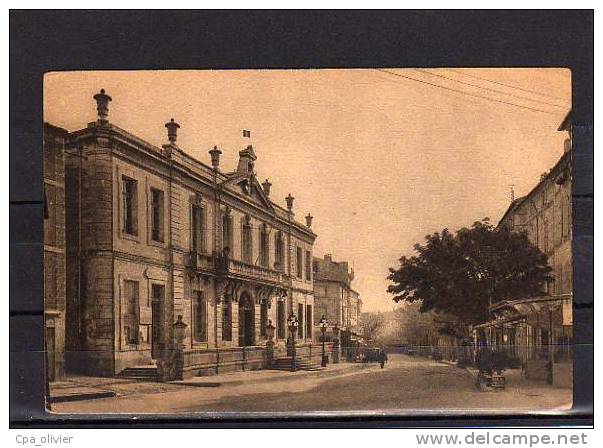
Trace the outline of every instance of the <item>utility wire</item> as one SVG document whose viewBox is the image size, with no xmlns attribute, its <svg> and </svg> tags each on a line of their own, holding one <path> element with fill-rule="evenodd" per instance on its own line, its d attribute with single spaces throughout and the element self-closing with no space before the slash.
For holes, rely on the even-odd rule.
<svg viewBox="0 0 603 448">
<path fill-rule="evenodd" d="M 552 106 L 563 109 L 567 109 L 567 107 L 552 103 L 540 100 L 527 97 L 526 96 L 518 95 L 500 90 L 495 89 L 486 87 L 452 78 L 438 73 L 435 73 L 425 69 L 412 69 L 422 73 L 427 73 L 433 76 L 445 79 L 462 84 L 489 91 L 533 102 L 536 102 Z"/>
<path fill-rule="evenodd" d="M 508 105 L 517 107 L 537 112 L 543 113 L 556 116 L 558 114 L 551 112 L 547 111 L 533 107 L 526 106 L 497 99 L 460 90 L 433 83 L 397 73 L 393 72 L 383 69 L 374 69 L 380 72 L 403 78 L 428 85 L 446 90 L 455 92 L 474 97 L 484 99 L 495 102 Z"/>
<path fill-rule="evenodd" d="M 556 96 L 546 94 L 533 90 L 527 89 L 496 81 L 483 77 L 478 76 L 473 74 L 466 73 L 466 71 L 455 69 L 448 69 L 448 70 L 473 78 L 489 82 L 503 86 L 534 94 L 541 96 L 559 100 L 564 101 L 564 99 Z"/>
</svg>

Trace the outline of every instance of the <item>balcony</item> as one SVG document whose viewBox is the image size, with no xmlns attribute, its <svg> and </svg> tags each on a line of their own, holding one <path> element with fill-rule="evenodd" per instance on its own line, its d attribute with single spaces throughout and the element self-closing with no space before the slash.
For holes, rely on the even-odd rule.
<svg viewBox="0 0 603 448">
<path fill-rule="evenodd" d="M 261 266 L 254 265 L 224 257 L 220 257 L 216 259 L 216 268 L 219 274 L 224 275 L 238 277 L 244 279 L 254 280 L 274 284 L 283 284 L 285 277 L 282 272 Z"/>
<path fill-rule="evenodd" d="M 186 264 L 190 269 L 203 271 L 206 270 L 210 270 L 214 268 L 214 261 L 212 256 L 194 251 L 192 251 L 187 254 L 186 258 Z"/>
</svg>

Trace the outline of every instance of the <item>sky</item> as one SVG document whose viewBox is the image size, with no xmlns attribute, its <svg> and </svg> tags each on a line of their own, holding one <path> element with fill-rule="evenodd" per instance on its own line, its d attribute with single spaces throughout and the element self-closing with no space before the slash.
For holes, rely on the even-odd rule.
<svg viewBox="0 0 603 448">
<path fill-rule="evenodd" d="M 318 235 L 313 255 L 332 254 L 335 261 L 348 261 L 355 271 L 354 288 L 362 295 L 364 311 L 386 311 L 395 306 L 386 290 L 388 267 L 397 267 L 400 255 L 413 255 L 413 246 L 428 234 L 446 228 L 453 231 L 488 216 L 496 224 L 509 205 L 512 184 L 516 197 L 526 194 L 562 155 L 565 133 L 556 131 L 571 105 L 571 72 L 566 69 L 381 69 L 281 70 L 216 70 L 49 72 L 44 79 L 44 120 L 74 132 L 97 118 L 93 95 L 103 87 L 111 97 L 109 121 L 157 146 L 168 142 L 164 123 L 173 117 L 179 124 L 178 146 L 194 157 L 210 165 L 208 150 L 217 145 L 223 150 L 221 168 L 225 171 L 235 170 L 239 152 L 250 140 L 242 138 L 242 129 L 250 130 L 255 153 L 258 178 L 272 181 L 271 199 L 283 206 L 288 192 L 295 197 L 294 213 L 300 222 L 309 211 L 314 217 L 313 229 Z"/>
</svg>

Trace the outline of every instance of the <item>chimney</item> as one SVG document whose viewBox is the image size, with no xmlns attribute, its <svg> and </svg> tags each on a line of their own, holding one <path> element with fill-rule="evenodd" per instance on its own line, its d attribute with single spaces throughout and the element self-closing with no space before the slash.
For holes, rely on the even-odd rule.
<svg viewBox="0 0 603 448">
<path fill-rule="evenodd" d="M 220 160 L 220 156 L 222 152 L 217 146 L 214 146 L 209 152 L 209 153 L 211 157 L 211 162 L 213 169 L 217 171 L 219 167 Z"/>
<path fill-rule="evenodd" d="M 239 161 L 237 169 L 237 172 L 241 174 L 245 174 L 249 175 L 254 173 L 254 164 L 257 159 L 253 149 L 252 145 L 248 145 L 247 147 L 239 152 Z"/>
<path fill-rule="evenodd" d="M 270 189 L 272 184 L 269 181 L 269 179 L 266 179 L 262 184 L 263 189 L 266 196 L 269 196 L 270 194 Z"/>
<path fill-rule="evenodd" d="M 305 217 L 306 221 L 306 226 L 311 229 L 313 217 L 310 213 Z"/>
<path fill-rule="evenodd" d="M 97 103 L 97 110 L 98 118 L 97 122 L 102 125 L 108 124 L 108 111 L 109 113 L 108 103 L 113 99 L 108 95 L 106 94 L 104 89 L 100 89 L 100 93 L 95 94 L 93 98 Z"/>
<path fill-rule="evenodd" d="M 287 197 L 285 199 L 287 204 L 287 208 L 289 212 L 292 212 L 294 197 L 289 193 Z"/>
<path fill-rule="evenodd" d="M 165 124 L 166 129 L 167 127 L 168 135 L 168 139 L 171 145 L 176 145 L 177 135 L 177 131 L 179 127 L 180 129 L 180 125 L 174 121 L 174 118 L 171 118 L 169 122 Z"/>
</svg>

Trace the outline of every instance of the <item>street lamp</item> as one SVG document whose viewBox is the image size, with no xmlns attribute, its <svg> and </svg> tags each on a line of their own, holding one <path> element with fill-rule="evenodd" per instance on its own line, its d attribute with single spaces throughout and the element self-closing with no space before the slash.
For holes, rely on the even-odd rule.
<svg viewBox="0 0 603 448">
<path fill-rule="evenodd" d="M 266 332 L 267 340 L 266 344 L 267 358 L 267 363 L 270 368 L 273 362 L 274 350 L 274 343 L 273 339 L 275 334 L 275 326 L 273 325 L 271 320 L 268 320 L 268 323 L 266 327 Z"/>
<path fill-rule="evenodd" d="M 289 329 L 291 342 L 292 364 L 291 371 L 296 371 L 296 343 L 295 341 L 297 330 L 299 323 L 297 318 L 292 312 L 287 320 L 287 324 Z"/>
<path fill-rule="evenodd" d="M 177 320 L 173 325 L 174 338 L 176 343 L 175 346 L 175 359 L 174 366 L 175 370 L 174 375 L 175 379 L 179 380 L 183 380 L 184 360 L 184 346 L 183 342 L 185 337 L 185 332 L 188 325 L 182 321 L 182 315 L 178 315 Z"/>
<path fill-rule="evenodd" d="M 325 350 L 325 346 L 326 332 L 328 324 L 328 322 L 325 316 L 323 315 L 320 320 L 319 323 L 320 330 L 322 334 L 321 338 L 322 340 L 322 354 L 321 365 L 322 367 L 326 367 L 327 363 L 327 358 Z"/>
</svg>

